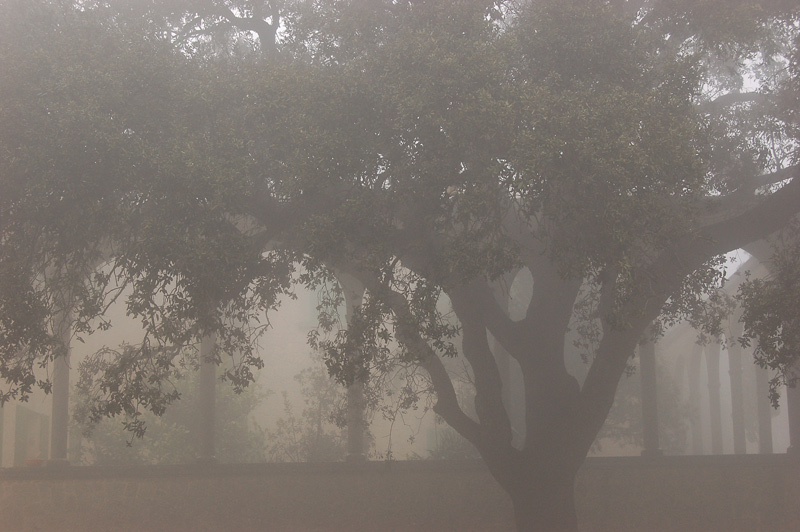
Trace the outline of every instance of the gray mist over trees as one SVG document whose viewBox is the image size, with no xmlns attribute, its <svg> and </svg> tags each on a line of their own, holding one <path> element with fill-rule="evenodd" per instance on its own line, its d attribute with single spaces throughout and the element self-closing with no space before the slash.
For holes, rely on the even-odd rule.
<svg viewBox="0 0 800 532">
<path fill-rule="evenodd" d="M 326 399 L 288 408 L 269 452 L 309 460 L 367 456 L 367 413 L 429 408 L 474 449 L 511 500 L 519 531 L 578 531 L 574 484 L 587 455 L 615 425 L 605 423 L 638 353 L 643 379 L 658 372 L 652 349 L 685 321 L 700 334 L 711 378 L 720 342 L 730 354 L 747 347 L 772 379 L 763 391 L 777 403 L 782 385 L 791 384 L 800 338 L 798 119 L 800 96 L 800 16 L 793 1 L 398 0 L 282 1 L 5 0 L 0 5 L 0 365 L 2 401 L 26 398 L 40 388 L 63 399 L 68 343 L 110 329 L 109 309 L 119 304 L 142 331 L 135 342 L 99 351 L 81 363 L 82 416 L 92 422 L 121 415 L 133 437 L 178 415 L 183 384 L 197 378 L 199 417 L 214 418 L 214 387 L 226 386 L 245 401 L 265 364 L 261 341 L 286 300 L 315 293 L 318 322 L 306 338 L 332 378 L 347 389 L 347 450 L 321 419 L 331 414 Z M 727 292 L 730 254 L 744 248 L 766 269 L 762 276 L 746 274 Z M 662 383 L 661 396 L 681 402 L 677 389 L 701 358 L 686 358 L 675 384 Z M 211 459 L 215 431 L 199 421 L 198 453 Z M 318 447 L 276 445 L 287 434 Z M 653 379 L 641 386 L 642 408 L 655 412 L 647 394 Z M 306 416 L 316 433 L 290 425 Z M 643 425 L 645 449 L 654 433 Z"/>
</svg>

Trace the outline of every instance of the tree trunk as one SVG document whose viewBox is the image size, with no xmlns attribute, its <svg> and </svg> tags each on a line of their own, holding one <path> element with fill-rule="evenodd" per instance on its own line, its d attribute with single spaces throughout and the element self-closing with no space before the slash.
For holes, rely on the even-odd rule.
<svg viewBox="0 0 800 532">
<path fill-rule="evenodd" d="M 544 470 L 539 470 L 530 477 L 528 481 L 509 490 L 514 508 L 515 521 L 519 532 L 577 532 L 578 528 L 574 492 L 575 475 L 569 472 L 559 471 L 554 467 L 549 467 Z"/>
</svg>

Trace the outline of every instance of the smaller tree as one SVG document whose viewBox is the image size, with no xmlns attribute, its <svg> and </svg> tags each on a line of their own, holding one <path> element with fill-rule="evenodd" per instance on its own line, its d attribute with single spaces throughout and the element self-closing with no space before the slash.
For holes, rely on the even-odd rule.
<svg viewBox="0 0 800 532">
<path fill-rule="evenodd" d="M 429 449 L 429 458 L 436 460 L 463 460 L 480 459 L 480 455 L 476 448 L 467 440 L 448 425 L 444 420 L 437 416 L 435 421 L 436 439 L 432 448 Z"/>
<path fill-rule="evenodd" d="M 76 385 L 74 417 L 86 438 L 86 444 L 81 446 L 80 461 L 86 464 L 169 464 L 193 462 L 199 455 L 196 428 L 199 422 L 196 402 L 198 383 L 198 372 L 190 372 L 185 377 L 175 373 L 174 403 L 159 416 L 148 410 L 143 413 L 120 412 L 117 416 L 92 419 L 92 402 L 96 397 L 85 379 Z M 266 432 L 252 420 L 252 412 L 270 395 L 254 385 L 237 394 L 231 386 L 217 387 L 215 436 L 217 457 L 223 463 L 265 462 L 267 445 Z M 141 438 L 135 438 L 130 427 L 142 427 Z"/>
<path fill-rule="evenodd" d="M 304 370 L 294 377 L 299 382 L 304 400 L 304 408 L 298 417 L 286 391 L 282 392 L 284 405 L 284 417 L 279 418 L 273 431 L 267 431 L 268 455 L 271 461 L 280 462 L 329 462 L 343 460 L 346 453 L 345 438 L 342 428 L 345 423 L 346 392 L 344 388 L 330 378 L 324 368 L 318 365 Z"/>
</svg>

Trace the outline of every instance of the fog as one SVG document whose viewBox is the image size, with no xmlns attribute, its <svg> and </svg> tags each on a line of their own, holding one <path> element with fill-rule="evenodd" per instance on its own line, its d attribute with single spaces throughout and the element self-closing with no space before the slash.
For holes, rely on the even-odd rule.
<svg viewBox="0 0 800 532">
<path fill-rule="evenodd" d="M 251 385 L 252 390 L 262 396 L 257 406 L 249 415 L 250 422 L 269 431 L 275 430 L 275 423 L 285 415 L 284 393 L 293 408 L 295 414 L 300 415 L 306 406 L 301 386 L 296 377 L 304 370 L 314 369 L 327 374 L 322 358 L 308 344 L 308 333 L 317 327 L 317 312 L 318 298 L 315 293 L 299 290 L 296 298 L 283 297 L 277 311 L 268 313 L 270 326 L 258 340 L 258 353 L 266 366 L 257 372 L 256 382 Z M 427 457 L 434 443 L 428 440 L 435 437 L 435 415 L 431 411 L 425 412 L 424 400 L 419 406 L 402 412 L 391 420 L 380 412 L 370 412 L 370 429 L 373 439 L 369 453 L 372 459 L 385 459 L 388 452 L 395 458 Z M 141 342 L 144 333 L 139 323 L 127 315 L 125 301 L 128 292 L 123 292 L 117 302 L 109 308 L 106 318 L 112 326 L 107 330 L 98 330 L 91 334 L 75 335 L 71 345 L 71 380 L 74 387 L 78 378 L 77 368 L 86 356 L 105 348 L 115 349 L 124 344 L 136 345 Z M 122 422 L 125 416 L 119 416 L 115 424 L 120 435 L 132 441 L 132 447 L 149 445 L 152 436 L 148 434 L 140 441 L 125 432 Z M 29 404 L 44 414 L 50 411 L 50 396 L 38 393 Z M 218 392 L 231 388 L 231 384 L 218 379 Z M 344 392 L 344 387 L 338 384 L 330 377 L 331 386 Z M 223 368 L 229 362 L 223 353 Z M 14 460 L 10 458 L 3 464 L 12 465 Z M 328 430 L 335 430 L 332 423 Z M 265 453 L 263 460 L 269 459 Z"/>
<path fill-rule="evenodd" d="M 186 530 L 550 532 L 792 532 L 800 529 L 800 389 L 796 388 L 800 351 L 800 13 L 788 0 L 490 0 L 7 0 L 0 3 L 0 531 L 108 530 L 138 532 Z"/>
<path fill-rule="evenodd" d="M 308 333 L 317 328 L 318 294 L 299 289 L 296 298 L 283 298 L 276 311 L 269 313 L 269 327 L 259 340 L 259 353 L 266 366 L 258 372 L 250 390 L 261 398 L 246 416 L 251 424 L 273 433 L 278 421 L 286 418 L 287 400 L 298 418 L 308 406 L 298 375 L 305 370 L 315 370 L 326 377 L 331 389 L 343 394 L 345 388 L 328 375 L 321 357 L 308 345 Z M 673 455 L 712 454 L 712 415 L 706 358 L 696 366 L 700 395 L 692 400 L 686 373 L 694 370 L 689 365 L 690 355 L 698 349 L 706 352 L 719 351 L 719 421 L 721 428 L 721 454 L 733 454 L 733 438 L 730 370 L 727 344 L 712 343 L 699 348 L 696 344 L 698 332 L 683 324 L 667 331 L 657 344 L 659 386 L 672 386 L 668 394 L 660 389 L 660 407 L 677 410 L 662 430 L 676 432 L 679 441 L 672 441 L 666 452 Z M 392 420 L 375 408 L 368 412 L 370 439 L 367 457 L 372 460 L 429 458 L 443 456 L 437 449 L 439 439 L 455 437 L 427 407 L 428 399 L 424 398 L 408 409 L 396 409 Z M 74 336 L 71 346 L 71 380 L 74 387 L 78 377 L 77 369 L 83 358 L 102 349 L 140 343 L 144 332 L 139 323 L 127 316 L 124 292 L 105 317 L 112 325 L 108 330 Z M 640 407 L 636 398 L 636 408 L 619 413 L 623 406 L 613 408 L 609 423 L 621 422 L 632 425 L 622 431 L 602 432 L 589 456 L 637 456 L 642 452 L 641 441 Z M 755 365 L 745 356 L 743 366 L 746 437 L 746 453 L 759 453 L 756 413 Z M 524 428 L 521 380 L 513 360 L 504 377 L 509 399 L 516 446 L 522 447 Z M 790 444 L 784 390 L 779 398 L 780 408 L 771 409 L 772 453 L 785 453 Z M 530 298 L 530 274 L 523 272 L 509 288 L 511 314 L 519 319 L 525 311 L 517 304 Z M 121 439 L 129 440 L 134 448 L 151 446 L 153 435 L 147 433 L 141 441 L 126 432 L 122 424 L 125 416 L 118 416 L 113 424 Z M 338 405 L 326 405 L 326 430 L 340 438 L 342 447 L 346 446 L 346 431 L 333 424 L 334 408 L 347 406 L 342 396 Z M 37 392 L 27 405 L 46 416 L 50 414 L 51 396 Z M 3 456 L 3 466 L 19 464 L 26 457 L 7 444 Z M 632 382 L 637 390 L 641 376 L 636 358 L 629 376 L 622 377 L 621 391 Z M 569 359 L 576 377 L 582 379 L 589 366 L 574 353 Z M 458 358 L 448 363 L 455 376 L 469 367 L 465 360 Z M 47 452 L 48 441 L 37 441 L 35 448 L 28 451 L 30 459 Z M 475 389 L 468 383 L 463 387 L 465 407 L 469 409 Z M 218 393 L 231 389 L 231 384 L 218 379 Z M 474 448 L 463 441 L 464 452 L 477 458 Z M 698 437 L 693 433 L 692 416 L 702 432 Z M 258 461 L 271 460 L 266 447 Z M 631 400 L 620 392 L 618 402 Z M 73 429 L 71 438 L 78 439 L 78 431 Z M 191 397 L 176 404 L 191 403 Z"/>
</svg>

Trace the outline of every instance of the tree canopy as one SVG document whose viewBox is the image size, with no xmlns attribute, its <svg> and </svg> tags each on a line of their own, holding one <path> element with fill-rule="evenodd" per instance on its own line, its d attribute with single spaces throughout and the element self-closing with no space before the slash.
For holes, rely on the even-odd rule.
<svg viewBox="0 0 800 532">
<path fill-rule="evenodd" d="M 128 313 L 140 319 L 147 335 L 137 350 L 108 361 L 98 375 L 105 413 L 163 408 L 170 398 L 164 380 L 202 335 L 217 332 L 233 384 L 244 387 L 261 364 L 252 341 L 279 299 L 299 284 L 314 288 L 346 274 L 367 289 L 367 296 L 347 331 L 324 319 L 314 342 L 326 352 L 328 366 L 344 383 L 367 380 L 397 363 L 424 369 L 440 416 L 475 446 L 515 505 L 520 530 L 573 530 L 572 481 L 611 407 L 619 379 L 642 336 L 678 319 L 703 314 L 710 293 L 724 281 L 724 254 L 787 227 L 800 209 L 800 182 L 797 178 L 798 12 L 792 2 L 707 1 L 382 1 L 41 2 L 4 2 L 0 43 L 0 231 L 0 375 L 11 384 L 2 397 L 24 395 L 40 380 L 35 369 L 58 354 L 51 323 L 55 308 L 69 308 L 80 334 L 104 326 L 103 309 L 126 285 Z M 512 358 L 524 380 L 523 443 L 512 445 L 512 423 L 498 362 Z M 476 385 L 475 418 L 460 408 L 444 359 L 461 354 L 469 364 Z M 579 330 L 590 367 L 582 384 L 564 366 L 569 330 Z M 534 277 L 522 320 L 509 317 L 509 282 L 524 268 Z"/>
</svg>

